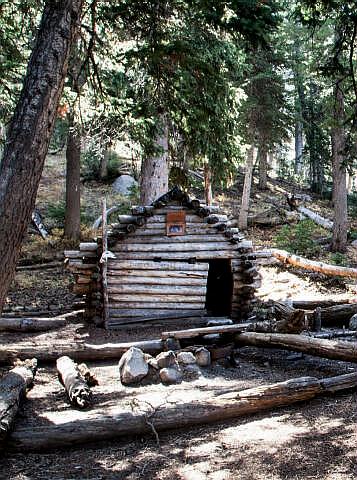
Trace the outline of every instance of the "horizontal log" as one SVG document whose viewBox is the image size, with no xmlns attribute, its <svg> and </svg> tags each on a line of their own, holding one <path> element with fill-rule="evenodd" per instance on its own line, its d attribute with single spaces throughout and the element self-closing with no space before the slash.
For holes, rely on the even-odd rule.
<svg viewBox="0 0 357 480">
<path fill-rule="evenodd" d="M 333 228 L 333 222 L 321 216 L 317 213 L 308 208 L 307 208 L 303 206 L 298 206 L 297 209 L 298 212 L 312 220 L 318 225 L 328 230 L 332 230 Z"/>
<path fill-rule="evenodd" d="M 108 280 L 108 295 L 110 296 L 118 294 L 135 294 L 136 296 L 141 295 L 145 296 L 146 299 L 148 295 L 157 295 L 164 296 L 177 295 L 200 296 L 204 296 L 206 291 L 206 286 L 183 286 L 175 285 L 173 281 L 170 285 L 147 285 L 143 284 L 129 285 L 123 285 L 113 284 Z"/>
<path fill-rule="evenodd" d="M 201 235 L 199 234 L 172 236 L 158 235 L 154 237 L 143 238 L 141 235 L 141 230 L 138 230 L 135 235 L 131 235 L 127 237 L 119 243 L 126 245 L 129 244 L 173 244 L 190 242 L 195 243 L 201 243 L 222 242 L 227 243 L 227 237 L 219 232 L 216 233 L 212 232 L 209 235 L 204 232 Z"/>
<path fill-rule="evenodd" d="M 47 342 L 42 339 L 37 340 L 33 338 L 27 342 L 14 343 L 7 345 L 0 345 L 0 364 L 10 364 L 17 358 L 23 360 L 36 356 L 37 360 L 43 362 L 53 362 L 62 356 L 69 356 L 76 361 L 83 361 L 102 360 L 119 359 L 131 346 L 139 348 L 146 353 L 155 354 L 161 352 L 164 348 L 164 344 L 161 339 L 124 343 L 115 343 L 93 344 L 82 342 L 82 343 L 67 341 L 61 341 L 54 339 L 49 339 Z"/>
<path fill-rule="evenodd" d="M 132 260 L 120 259 L 122 260 L 114 259 L 108 259 L 108 272 L 110 269 L 121 270 L 131 269 L 140 270 L 154 270 L 156 271 L 160 269 L 170 271 L 208 271 L 209 267 L 209 264 L 205 262 L 191 263 L 187 262 L 178 262 L 172 261 L 168 262 L 164 261 L 140 260 L 130 259 Z"/>
<path fill-rule="evenodd" d="M 221 259 L 230 259 L 241 256 L 235 248 L 234 250 L 214 251 L 206 250 L 208 251 L 201 251 L 197 250 L 185 252 L 116 252 L 115 255 L 117 260 L 132 260 L 163 261 L 174 260 L 179 261 L 190 260 L 190 259 L 198 261 L 204 260 Z"/>
<path fill-rule="evenodd" d="M 119 215 L 118 218 L 119 223 L 122 224 L 132 224 L 140 226 L 144 225 L 146 220 L 145 219 L 144 217 L 133 215 Z"/>
<path fill-rule="evenodd" d="M 147 253 L 156 252 L 161 253 L 172 252 L 176 252 L 179 254 L 182 252 L 210 251 L 215 251 L 234 250 L 238 247 L 234 244 L 230 244 L 226 239 L 224 242 L 204 242 L 200 243 L 188 242 L 177 243 L 173 240 L 172 242 L 168 243 L 145 244 L 139 243 L 130 243 L 126 244 L 118 243 L 110 250 L 115 254 L 118 252 L 143 252 Z"/>
<path fill-rule="evenodd" d="M 28 389 L 32 387 L 37 367 L 37 362 L 35 358 L 31 360 L 27 360 L 22 364 L 15 367 L 2 377 L 0 381 L 0 445 L 3 444 L 6 437 L 13 428 L 16 416 L 19 409 Z"/>
<path fill-rule="evenodd" d="M 280 348 L 288 350 L 297 351 L 316 356 L 351 362 L 357 362 L 357 343 L 353 342 L 346 342 L 314 338 L 302 335 L 271 333 L 262 333 L 248 332 L 235 335 L 236 344 L 270 348 Z"/>
<path fill-rule="evenodd" d="M 111 299 L 109 307 L 113 309 L 126 309 L 130 307 L 134 309 L 148 309 L 183 310 L 191 309 L 200 310 L 204 310 L 204 302 L 200 301 L 195 301 L 185 302 L 185 305 L 183 306 L 182 302 L 167 300 L 166 302 L 162 302 L 150 301 L 150 300 L 138 302 L 130 301 L 130 306 L 128 301 L 120 301 Z"/>
<path fill-rule="evenodd" d="M 98 244 L 95 242 L 81 242 L 79 246 L 80 251 L 84 251 L 88 252 L 91 251 L 97 253 L 98 248 Z"/>
<path fill-rule="evenodd" d="M 338 300 L 325 299 L 307 300 L 290 300 L 287 302 L 292 303 L 293 308 L 308 310 L 315 310 L 317 307 L 324 308 L 335 306 L 343 304 L 347 304 L 351 303 L 349 298 L 348 297 Z"/>
<path fill-rule="evenodd" d="M 24 317 L 22 318 L 0 318 L 0 331 L 16 331 L 27 332 L 44 331 L 52 329 L 59 328 L 64 326 L 69 322 L 64 318 L 58 318 L 54 317 L 46 318 L 42 318 Z"/>
<path fill-rule="evenodd" d="M 309 260 L 282 250 L 272 249 L 272 253 L 275 258 L 284 263 L 288 263 L 292 265 L 300 267 L 304 269 L 319 272 L 327 275 L 342 276 L 346 277 L 357 278 L 357 268 L 350 268 L 337 266 L 315 261 Z"/>
<path fill-rule="evenodd" d="M 225 325 L 209 327 L 198 328 L 182 330 L 174 331 L 167 331 L 161 333 L 161 337 L 164 341 L 169 338 L 182 339 L 192 338 L 204 335 L 212 334 L 229 333 L 238 333 L 246 330 L 246 329 L 253 324 L 251 323 L 245 323 L 233 325 Z"/>
<path fill-rule="evenodd" d="M 28 271 L 43 270 L 52 269 L 56 268 L 63 267 L 63 262 L 61 261 L 55 261 L 53 262 L 32 264 L 30 265 L 20 265 L 16 267 L 16 271 Z"/>
<path fill-rule="evenodd" d="M 110 275 L 107 275 L 108 285 L 115 286 L 119 285 L 124 286 L 126 285 L 132 287 L 136 285 L 140 287 L 141 285 L 150 286 L 150 285 L 154 286 L 161 285 L 165 288 L 171 286 L 169 285 L 178 286 L 205 287 L 207 283 L 206 276 L 202 278 L 193 278 L 189 276 L 179 277 L 170 276 L 166 275 L 162 277 L 156 276 L 121 276 L 108 274 Z"/>
<path fill-rule="evenodd" d="M 138 408 L 133 410 L 129 407 L 116 406 L 104 411 L 100 414 L 72 421 L 63 420 L 37 427 L 18 427 L 13 433 L 10 439 L 10 446 L 20 451 L 42 451 L 46 449 L 62 447 L 68 447 L 93 441 L 96 442 L 122 436 L 135 435 L 168 429 L 226 420 L 300 402 L 309 400 L 320 394 L 346 389 L 355 388 L 357 381 L 356 374 L 321 380 L 313 377 L 304 377 L 291 379 L 284 382 L 275 383 L 239 391 L 239 385 L 233 385 L 230 393 L 222 393 L 215 389 L 207 393 L 204 400 L 195 400 L 189 399 L 184 402 L 180 396 L 175 402 L 174 394 L 170 395 L 170 402 L 151 405 L 149 406 L 144 396 L 142 403 L 140 397 L 136 398 Z"/>
<path fill-rule="evenodd" d="M 108 271 L 107 278 L 111 280 L 114 284 L 117 281 L 121 283 L 150 283 L 157 284 L 161 283 L 165 285 L 174 282 L 176 285 L 190 285 L 193 281 L 192 285 L 206 285 L 207 273 L 205 272 L 187 272 L 159 270 L 158 271 L 152 270 L 115 270 L 109 269 Z M 183 282 L 180 284 L 179 281 Z"/>
<path fill-rule="evenodd" d="M 191 292 L 191 294 L 161 294 L 157 293 L 153 294 L 120 294 L 112 293 L 110 288 L 108 291 L 108 296 L 110 301 L 117 302 L 136 302 L 134 303 L 145 302 L 157 303 L 159 304 L 169 302 L 188 303 L 192 302 L 199 303 L 205 303 L 205 295 L 199 294 L 196 295 Z"/>
<path fill-rule="evenodd" d="M 125 318 L 141 318 L 144 320 L 147 318 L 181 318 L 195 316 L 202 316 L 206 315 L 206 310 L 202 309 L 201 311 L 193 310 L 168 310 L 164 310 L 159 308 L 155 310 L 153 309 L 149 310 L 145 309 L 115 309 L 109 308 L 109 314 L 110 318 L 116 319 Z"/>
</svg>

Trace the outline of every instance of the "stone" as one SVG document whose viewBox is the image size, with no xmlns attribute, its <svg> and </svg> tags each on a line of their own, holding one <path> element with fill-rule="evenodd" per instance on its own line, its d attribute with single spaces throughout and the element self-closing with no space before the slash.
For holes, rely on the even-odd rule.
<svg viewBox="0 0 357 480">
<path fill-rule="evenodd" d="M 166 368 L 176 365 L 176 357 L 173 351 L 169 350 L 171 351 L 163 352 L 162 352 L 158 355 L 157 355 L 156 359 L 159 369 Z"/>
<path fill-rule="evenodd" d="M 203 347 L 199 347 L 195 352 L 195 356 L 197 364 L 201 367 L 206 367 L 210 365 L 211 365 L 211 355 L 209 351 L 205 348 Z"/>
<path fill-rule="evenodd" d="M 352 330 L 357 330 L 357 314 L 355 314 L 350 318 L 349 323 L 349 329 Z"/>
<path fill-rule="evenodd" d="M 182 365 L 183 373 L 184 378 L 189 379 L 195 379 L 200 377 L 201 375 L 201 371 L 198 365 L 196 363 L 194 364 L 190 364 Z"/>
<path fill-rule="evenodd" d="M 351 243 L 351 246 L 356 249 L 357 249 L 357 238 L 355 241 L 354 239 Z"/>
<path fill-rule="evenodd" d="M 207 322 L 207 326 L 210 327 L 217 326 L 232 325 L 233 323 L 234 322 L 230 319 L 226 318 L 218 318 L 216 319 L 212 319 Z"/>
<path fill-rule="evenodd" d="M 196 364 L 196 359 L 192 352 L 186 352 L 184 351 L 177 354 L 177 361 L 183 365 Z"/>
<path fill-rule="evenodd" d="M 159 373 L 160 377 L 160 378 L 163 383 L 170 384 L 180 383 L 182 380 L 182 372 L 179 368 L 175 367 L 170 367 L 166 368 L 162 368 Z"/>
<path fill-rule="evenodd" d="M 149 367 L 145 359 L 144 353 L 140 349 L 135 347 L 132 347 L 124 353 L 119 362 L 119 369 L 121 381 L 124 385 L 127 385 L 140 382 L 148 373 Z"/>
<path fill-rule="evenodd" d="M 129 175 L 125 174 L 121 175 L 113 182 L 112 187 L 114 191 L 122 195 L 127 196 L 131 194 L 132 190 L 133 187 L 137 187 L 138 183 L 133 177 Z"/>
</svg>

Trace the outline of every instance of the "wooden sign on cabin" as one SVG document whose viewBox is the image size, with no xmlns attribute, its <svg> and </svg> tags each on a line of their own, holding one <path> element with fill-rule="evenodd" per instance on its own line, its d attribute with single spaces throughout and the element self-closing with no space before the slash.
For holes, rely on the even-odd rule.
<svg viewBox="0 0 357 480">
<path fill-rule="evenodd" d="M 185 235 L 186 227 L 186 211 L 174 211 L 166 213 L 166 236 L 174 236 Z"/>
</svg>

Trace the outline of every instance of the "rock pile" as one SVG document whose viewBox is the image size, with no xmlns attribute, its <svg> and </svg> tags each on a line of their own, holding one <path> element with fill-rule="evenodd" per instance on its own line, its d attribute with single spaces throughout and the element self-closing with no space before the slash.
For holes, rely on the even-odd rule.
<svg viewBox="0 0 357 480">
<path fill-rule="evenodd" d="M 128 385 L 144 383 L 152 383 L 160 380 L 163 384 L 172 384 L 179 383 L 185 378 L 197 377 L 201 374 L 200 367 L 208 367 L 211 363 L 211 356 L 209 351 L 203 347 L 199 347 L 193 352 L 183 351 L 176 353 L 172 350 L 160 353 L 155 358 L 148 354 L 144 354 L 139 348 L 132 347 L 120 358 L 119 365 L 120 378 L 123 385 Z"/>
</svg>

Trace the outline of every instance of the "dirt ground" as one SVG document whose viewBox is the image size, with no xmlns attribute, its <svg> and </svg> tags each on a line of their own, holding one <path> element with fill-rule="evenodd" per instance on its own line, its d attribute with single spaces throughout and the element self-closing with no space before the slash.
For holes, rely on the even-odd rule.
<svg viewBox="0 0 357 480">
<path fill-rule="evenodd" d="M 88 445 L 43 453 L 14 452 L 9 449 L 4 452 L 0 460 L 0 478 L 15 480 L 39 480 L 156 479 L 181 480 L 289 479 L 294 480 L 309 479 L 344 480 L 355 478 L 357 465 L 356 450 L 356 392 L 316 398 L 311 401 L 250 416 L 219 423 L 159 433 L 160 447 L 152 434 L 103 442 L 94 441 Z M 177 386 L 149 385 L 137 388 L 123 387 L 119 380 L 117 362 L 99 362 L 90 364 L 99 379 L 99 385 L 93 389 L 93 406 L 84 413 L 69 406 L 65 393 L 57 379 L 55 369 L 50 365 L 40 366 L 35 382 L 16 424 L 19 429 L 101 415 L 108 409 L 129 408 L 134 398 L 146 398 L 159 403 L 168 398 L 205 399 L 209 391 L 227 390 L 233 386 L 239 390 L 302 376 L 326 377 L 354 371 L 355 367 L 348 363 L 315 358 L 305 355 L 301 358 L 288 352 L 244 347 L 236 351 L 237 366 L 233 367 L 223 360 L 204 370 L 198 379 L 186 380 Z M 263 284 L 258 293 L 262 300 L 294 298 L 354 298 L 342 282 L 320 281 L 313 276 L 272 266 L 262 268 Z M 40 301 L 40 306 L 46 304 L 46 291 L 52 305 L 57 300 L 61 304 L 64 291 L 71 279 L 59 269 L 40 272 L 21 272 L 17 277 L 9 296 L 9 302 L 26 305 Z M 107 341 L 126 341 L 157 337 L 168 326 L 141 328 L 113 332 L 73 325 L 67 333 L 78 339 L 100 343 Z M 26 335 L 2 334 L 1 343 L 13 343 Z M 53 332 L 54 339 L 62 332 Z M 41 285 L 41 296 L 36 285 Z M 27 339 L 37 335 L 27 334 Z"/>
</svg>

